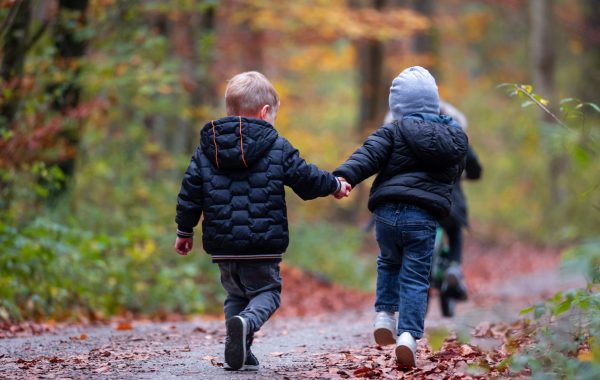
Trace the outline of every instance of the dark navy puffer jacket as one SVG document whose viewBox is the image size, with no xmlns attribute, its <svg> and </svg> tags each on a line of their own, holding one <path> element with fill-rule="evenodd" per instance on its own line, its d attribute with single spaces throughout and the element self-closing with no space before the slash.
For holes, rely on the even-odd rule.
<svg viewBox="0 0 600 380">
<path fill-rule="evenodd" d="M 192 158 L 184 177 L 178 197 L 176 221 L 179 237 L 190 237 L 203 212 L 202 237 L 204 250 L 217 262 L 228 260 L 246 260 L 279 261 L 289 242 L 284 185 L 290 186 L 302 199 L 307 200 L 329 195 L 337 190 L 339 183 L 333 175 L 305 162 L 299 155 L 298 151 L 267 122 L 258 119 L 230 116 L 206 124 L 201 131 L 201 142 Z"/>
<path fill-rule="evenodd" d="M 351 155 L 349 159 L 334 171 L 335 176 L 344 177 L 353 186 L 374 174 L 378 173 L 370 192 L 368 207 L 372 212 L 382 203 L 405 203 L 417 205 L 439 219 L 449 214 L 452 198 L 452 187 L 464 169 L 464 160 L 468 147 L 468 138 L 461 128 L 449 117 L 430 114 L 412 114 L 398 121 L 385 125 L 369 136 L 363 145 Z"/>
</svg>

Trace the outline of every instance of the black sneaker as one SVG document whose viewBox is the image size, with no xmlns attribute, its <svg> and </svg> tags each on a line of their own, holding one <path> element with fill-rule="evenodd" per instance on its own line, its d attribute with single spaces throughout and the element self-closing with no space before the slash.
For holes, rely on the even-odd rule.
<svg viewBox="0 0 600 380">
<path fill-rule="evenodd" d="M 225 344 L 225 361 L 231 370 L 238 370 L 242 368 L 246 359 L 247 354 L 246 350 L 247 322 L 243 317 L 235 316 L 226 321 L 226 326 L 227 334 Z"/>
<path fill-rule="evenodd" d="M 459 263 L 453 262 L 449 266 L 446 271 L 446 275 L 441 287 L 441 292 L 447 296 L 459 300 L 464 301 L 468 299 L 467 291 L 465 283 L 463 274 Z"/>
<path fill-rule="evenodd" d="M 245 370 L 252 371 L 258 371 L 259 369 L 259 362 L 258 360 L 250 350 L 248 350 L 248 352 L 244 365 L 243 369 Z"/>
<path fill-rule="evenodd" d="M 248 353 L 245 361 L 243 367 L 238 370 L 249 371 L 258 371 L 259 369 L 259 362 L 258 360 L 248 348 Z M 227 371 L 233 371 L 233 367 L 232 369 L 226 362 L 224 365 L 224 369 Z"/>
</svg>

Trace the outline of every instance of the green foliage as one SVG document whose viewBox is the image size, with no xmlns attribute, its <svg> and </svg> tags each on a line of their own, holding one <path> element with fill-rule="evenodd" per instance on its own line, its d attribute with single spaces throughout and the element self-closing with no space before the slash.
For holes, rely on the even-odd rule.
<svg viewBox="0 0 600 380">
<path fill-rule="evenodd" d="M 290 226 L 290 247 L 285 256 L 286 261 L 334 282 L 360 289 L 372 289 L 374 284 L 375 266 L 375 258 L 359 256 L 355 254 L 361 249 L 363 233 L 359 228 L 325 223 L 305 223 L 299 222 Z"/>
<path fill-rule="evenodd" d="M 568 250 L 563 257 L 563 263 L 566 268 L 575 269 L 586 275 L 588 282 L 586 288 L 559 292 L 547 301 L 539 303 L 521 311 L 522 314 L 533 314 L 534 322 L 534 342 L 511 359 L 513 369 L 519 371 L 526 367 L 530 368 L 534 378 L 545 379 L 561 378 L 578 379 L 594 379 L 600 377 L 600 241 L 597 237 L 583 242 Z M 533 92 L 532 86 L 515 84 L 505 84 L 512 96 L 517 96 L 524 100 L 521 107 L 536 105 L 567 133 L 555 135 L 555 140 L 548 140 L 550 152 L 561 150 L 574 162 L 577 169 L 588 170 L 593 154 L 599 151 L 597 131 L 588 129 L 585 123 L 586 117 L 585 108 L 600 114 L 600 109 L 597 105 L 570 98 L 563 99 L 560 103 L 560 118 L 549 109 L 549 102 Z M 599 216 L 597 210 L 589 210 L 589 200 L 587 212 L 595 219 Z M 597 187 L 590 191 L 598 194 Z"/>
<path fill-rule="evenodd" d="M 444 326 L 440 327 L 434 328 L 429 328 L 426 330 L 428 342 L 431 348 L 434 353 L 439 351 L 442 347 L 444 342 L 449 335 L 448 329 Z"/>
<path fill-rule="evenodd" d="M 568 270 L 585 274 L 585 275 L 589 284 L 600 284 L 600 238 L 586 240 L 566 251 L 563 256 L 563 265 Z"/>
<path fill-rule="evenodd" d="M 523 85 L 505 84 L 504 88 L 519 100 L 518 104 L 496 94 L 482 97 L 482 89 L 476 89 L 465 98 L 465 113 L 469 115 L 470 127 L 468 131 L 475 150 L 479 153 L 485 170 L 482 181 L 464 186 L 474 218 L 490 229 L 490 235 L 503 235 L 498 231 L 507 230 L 526 238 L 551 243 L 568 241 L 600 234 L 597 221 L 600 213 L 600 154 L 600 114 L 586 102 L 568 98 L 561 104 L 548 103 L 529 86 Z M 562 191 L 562 199 L 559 203 L 553 199 L 551 190 L 556 180 Z M 560 162 L 564 167 L 562 174 L 557 178 L 551 162 L 555 158 L 560 158 Z M 556 110 L 553 114 L 560 122 L 549 116 L 545 118 L 553 121 L 540 121 L 540 115 L 545 110 Z M 522 112 L 520 105 L 525 105 L 530 112 Z M 532 105 L 536 105 L 537 110 L 533 111 Z"/>
<path fill-rule="evenodd" d="M 535 331 L 535 342 L 511 359 L 511 367 L 518 372 L 526 366 L 532 370 L 534 379 L 558 378 L 581 379 L 594 379 L 600 377 L 600 294 L 598 285 L 591 284 L 585 289 L 575 289 L 564 292 L 560 292 L 546 302 L 539 303 L 523 310 L 521 314 L 533 314 Z"/>
<path fill-rule="evenodd" d="M 188 313 L 205 311 L 213 301 L 215 275 L 200 262 L 207 258 L 196 255 L 175 263 L 177 257 L 170 251 L 159 250 L 150 230 L 137 228 L 123 231 L 118 237 L 94 233 L 74 227 L 68 227 L 41 217 L 21 228 L 15 228 L 5 219 L 0 224 L 0 274 L 0 317 L 14 319 L 53 316 L 60 318 L 83 316 L 102 317 L 125 311 L 137 313 L 158 314 L 173 312 Z M 206 275 L 200 276 L 200 267 Z"/>
</svg>

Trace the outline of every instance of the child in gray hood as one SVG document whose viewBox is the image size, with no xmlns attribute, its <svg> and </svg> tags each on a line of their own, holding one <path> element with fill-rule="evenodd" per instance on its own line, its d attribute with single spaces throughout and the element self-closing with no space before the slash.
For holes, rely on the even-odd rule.
<svg viewBox="0 0 600 380">
<path fill-rule="evenodd" d="M 370 192 L 368 207 L 375 215 L 377 241 L 381 251 L 377 259 L 376 314 L 374 336 L 379 345 L 396 344 L 395 353 L 399 366 L 408 368 L 416 366 L 416 341 L 423 335 L 433 249 L 438 220 L 449 214 L 452 198 L 452 188 L 462 173 L 468 145 L 467 136 L 453 119 L 439 114 L 439 96 L 435 80 L 426 69 L 416 66 L 405 70 L 393 80 L 389 97 L 389 104 L 394 120 L 380 128 L 367 138 L 362 146 L 334 171 L 334 175 L 345 178 L 352 187 L 373 175 L 377 175 Z M 399 319 L 396 324 L 396 311 Z"/>
</svg>

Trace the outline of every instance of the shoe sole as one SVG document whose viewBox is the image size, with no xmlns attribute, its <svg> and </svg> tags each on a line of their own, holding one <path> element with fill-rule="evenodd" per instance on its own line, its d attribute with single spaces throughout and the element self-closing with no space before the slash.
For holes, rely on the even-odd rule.
<svg viewBox="0 0 600 380">
<path fill-rule="evenodd" d="M 260 367 L 259 365 L 245 365 L 241 368 L 237 370 L 235 370 L 227 365 L 226 363 L 224 367 L 223 367 L 225 371 L 258 371 Z"/>
<path fill-rule="evenodd" d="M 246 371 L 258 371 L 259 369 L 259 365 L 244 365 L 243 370 Z"/>
<path fill-rule="evenodd" d="M 396 342 L 393 332 L 386 328 L 378 328 L 374 330 L 374 337 L 376 344 L 377 344 L 381 346 L 395 344 Z"/>
<path fill-rule="evenodd" d="M 396 358 L 396 362 L 400 368 L 415 368 L 416 364 L 414 355 L 410 348 L 406 346 L 401 345 L 396 347 L 395 352 Z"/>
<path fill-rule="evenodd" d="M 450 289 L 452 290 L 453 298 L 454 298 L 461 301 L 466 301 L 468 298 L 466 291 L 459 286 L 460 284 L 458 277 L 454 274 L 449 274 L 446 279 L 447 285 L 447 287 L 446 292 L 449 288 Z"/>
<path fill-rule="evenodd" d="M 247 327 L 245 322 L 240 316 L 235 316 L 228 320 L 226 324 L 227 336 L 229 344 L 226 344 L 225 351 L 225 361 L 229 366 L 231 370 L 239 370 L 243 368 L 246 357 L 246 348 L 245 341 L 247 333 Z"/>
</svg>

